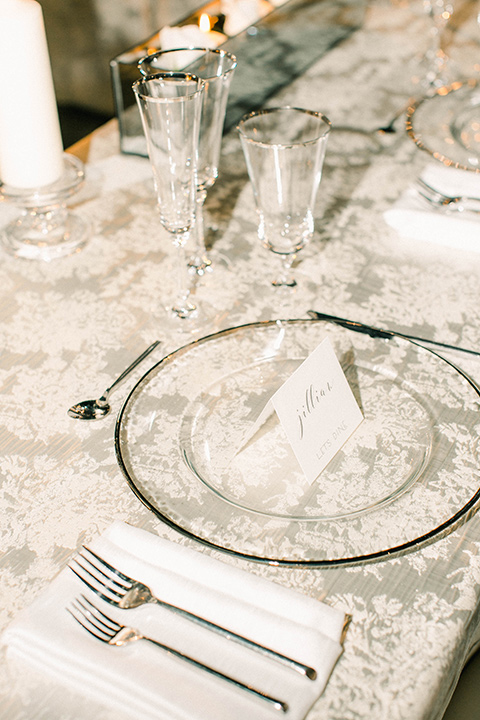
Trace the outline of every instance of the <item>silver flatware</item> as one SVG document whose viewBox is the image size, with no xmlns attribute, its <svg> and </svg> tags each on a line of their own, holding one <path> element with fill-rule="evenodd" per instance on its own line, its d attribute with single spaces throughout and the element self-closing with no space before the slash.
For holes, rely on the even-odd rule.
<svg viewBox="0 0 480 720">
<path fill-rule="evenodd" d="M 98 399 L 86 400 L 73 405 L 67 412 L 69 416 L 75 419 L 90 420 L 100 419 L 109 413 L 111 409 L 108 400 L 110 393 L 160 344 L 160 341 L 156 341 L 151 345 L 123 371 L 119 377 L 108 387 Z"/>
<path fill-rule="evenodd" d="M 417 181 L 417 190 L 420 195 L 432 205 L 439 208 L 451 208 L 457 211 L 467 211 L 480 213 L 480 198 L 471 197 L 460 195 L 448 195 L 441 192 L 427 183 L 421 177 Z"/>
<path fill-rule="evenodd" d="M 397 132 L 395 125 L 400 118 L 405 115 L 411 103 L 411 98 L 407 105 L 403 105 L 395 114 L 390 121 L 386 124 L 377 128 L 375 132 L 382 134 L 392 134 Z"/>
<path fill-rule="evenodd" d="M 330 315 L 313 310 L 309 310 L 307 314 L 313 319 L 318 320 L 322 320 L 340 325 L 355 331 L 370 335 L 372 337 L 388 338 L 395 337 L 400 337 L 417 342 L 429 344 L 451 350 L 458 351 L 476 356 L 480 356 L 480 351 L 470 349 L 452 345 L 396 331 L 386 330 L 354 321 Z"/>
<path fill-rule="evenodd" d="M 86 631 L 99 640 L 110 645 L 120 647 L 126 644 L 140 640 L 148 641 L 165 652 L 241 689 L 268 703 L 273 708 L 285 713 L 288 709 L 287 703 L 277 699 L 220 671 L 208 666 L 188 655 L 147 636 L 143 635 L 139 630 L 132 627 L 121 625 L 103 612 L 85 597 L 81 595 L 67 610 L 72 616 Z"/>
<path fill-rule="evenodd" d="M 122 573 L 91 550 L 84 546 L 80 554 L 69 563 L 70 569 L 95 593 L 103 600 L 115 606 L 125 609 L 135 608 L 143 604 L 152 603 L 160 605 L 193 622 L 230 640 L 250 649 L 287 667 L 312 680 L 318 676 L 316 670 L 267 647 L 172 604 L 164 601 L 155 596 L 148 586 Z"/>
</svg>

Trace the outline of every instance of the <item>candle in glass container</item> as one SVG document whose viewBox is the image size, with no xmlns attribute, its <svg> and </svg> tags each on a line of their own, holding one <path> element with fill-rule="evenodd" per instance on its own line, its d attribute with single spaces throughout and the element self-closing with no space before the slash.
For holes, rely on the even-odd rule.
<svg viewBox="0 0 480 720">
<path fill-rule="evenodd" d="M 34 0 L 0 0 L 0 179 L 4 184 L 24 189 L 41 187 L 55 182 L 63 174 L 63 147 L 42 11 L 40 4 Z"/>
</svg>

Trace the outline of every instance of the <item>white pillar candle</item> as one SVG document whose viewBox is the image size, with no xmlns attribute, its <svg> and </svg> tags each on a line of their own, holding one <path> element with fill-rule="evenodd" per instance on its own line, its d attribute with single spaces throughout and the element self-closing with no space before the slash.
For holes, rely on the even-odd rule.
<svg viewBox="0 0 480 720">
<path fill-rule="evenodd" d="M 4 184 L 23 189 L 40 187 L 55 182 L 63 174 L 63 147 L 42 11 L 41 6 L 34 0 L 0 0 L 0 179 Z"/>
</svg>

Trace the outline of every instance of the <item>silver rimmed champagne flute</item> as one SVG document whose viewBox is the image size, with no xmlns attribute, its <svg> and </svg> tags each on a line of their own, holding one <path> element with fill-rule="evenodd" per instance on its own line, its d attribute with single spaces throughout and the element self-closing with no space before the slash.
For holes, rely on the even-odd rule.
<svg viewBox="0 0 480 720">
<path fill-rule="evenodd" d="M 211 259 L 208 254 L 205 245 L 204 218 L 203 211 L 208 189 L 213 186 L 217 178 L 222 136 L 229 90 L 234 71 L 237 64 L 235 56 L 223 50 L 204 48 L 183 48 L 156 52 L 139 60 L 139 70 L 146 77 L 159 72 L 177 71 L 190 72 L 203 80 L 205 89 L 203 95 L 198 152 L 197 183 L 195 223 L 195 251 L 188 264 L 200 275 L 204 274 L 205 270 L 211 266 Z"/>
<path fill-rule="evenodd" d="M 435 91 L 439 88 L 449 84 L 448 73 L 448 68 L 449 58 L 442 46 L 442 38 L 443 32 L 449 21 L 453 13 L 454 7 L 454 0 L 423 0 L 423 5 L 424 9 L 431 21 L 431 44 L 424 57 L 423 64 L 426 65 L 426 73 L 424 79 L 424 85 L 426 89 Z"/>
<path fill-rule="evenodd" d="M 174 315 L 184 319 L 195 316 L 198 310 L 189 297 L 188 276 L 185 254 L 185 246 L 194 221 L 196 181 L 196 168 L 200 119 L 204 82 L 191 73 L 169 72 L 156 74 L 136 81 L 133 86 L 143 125 L 154 181 L 161 224 L 171 235 L 179 256 L 177 265 L 179 273 L 178 294 L 172 308 Z"/>
<path fill-rule="evenodd" d="M 290 270 L 297 254 L 312 237 L 314 229 L 314 219 L 313 215 L 315 200 L 321 179 L 327 140 L 331 127 L 330 121 L 321 113 L 294 107 L 278 107 L 250 113 L 243 117 L 237 126 L 254 195 L 259 222 L 257 235 L 265 247 L 279 256 L 282 262 L 280 274 L 272 281 L 272 285 L 292 287 L 297 284 Z"/>
</svg>

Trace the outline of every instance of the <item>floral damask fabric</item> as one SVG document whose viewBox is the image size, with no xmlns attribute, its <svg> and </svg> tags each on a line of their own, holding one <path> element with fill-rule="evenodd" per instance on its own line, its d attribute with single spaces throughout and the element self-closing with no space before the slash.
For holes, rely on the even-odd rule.
<svg viewBox="0 0 480 720">
<path fill-rule="evenodd" d="M 194 336 L 167 325 L 165 308 L 175 292 L 175 250 L 158 221 L 148 160 L 118 155 L 117 126 L 112 122 L 95 135 L 90 153 L 86 186 L 77 199 L 77 211 L 90 220 L 91 238 L 81 253 L 47 264 L 16 260 L 2 252 L 0 295 L 0 568 L 0 625 L 2 629 L 63 568 L 77 547 L 104 530 L 115 519 L 121 519 L 216 556 L 344 610 L 353 616 L 343 655 L 308 720 L 434 720 L 440 717 L 475 636 L 480 583 L 480 522 L 473 510 L 453 532 L 400 556 L 341 567 L 284 567 L 243 560 L 202 546 L 157 519 L 130 490 L 117 462 L 114 443 L 115 416 L 124 398 L 145 371 L 164 356 L 191 342 Z M 479 255 L 402 239 L 384 223 L 382 214 L 414 180 L 429 159 L 404 133 L 400 119 L 395 134 L 380 136 L 370 131 L 386 124 L 406 106 L 412 92 L 410 60 L 426 43 L 426 19 L 415 7 L 379 2 L 370 5 L 363 28 L 335 48 L 269 103 L 302 106 L 324 111 L 339 131 L 331 137 L 317 203 L 315 239 L 299 255 L 295 270 L 298 286 L 287 296 L 269 285 L 277 259 L 259 245 L 252 193 L 236 131 L 224 138 L 220 175 L 207 200 L 213 271 L 200 278 L 192 292 L 207 318 L 197 337 L 249 322 L 306 317 L 310 309 L 461 346 L 480 349 Z M 400 403 L 397 417 L 393 394 L 389 412 L 395 423 L 395 453 L 407 465 L 412 444 L 423 453 L 400 414 L 409 411 L 412 421 L 427 427 L 433 452 L 444 442 L 445 469 L 436 468 L 440 496 L 434 492 L 423 508 L 443 518 L 464 505 L 479 487 L 478 408 L 455 387 L 437 376 L 440 362 L 415 368 L 415 379 L 423 373 L 432 406 L 445 405 L 451 414 L 439 427 L 422 405 Z M 0 702 L 5 720 L 86 717 L 91 710 L 86 700 L 67 697 L 55 681 L 28 682 L 4 662 L 0 672 Z M 97 423 L 76 422 L 65 413 L 72 403 L 98 394 L 155 338 L 163 344 L 112 396 L 113 413 Z M 470 74 L 478 45 L 468 23 L 457 34 L 451 55 Z M 162 443 L 172 443 L 177 415 L 167 412 L 155 440 L 167 473 L 176 478 L 175 460 L 162 452 Z M 480 383 L 480 360 L 461 352 L 440 352 Z M 345 535 L 375 533 L 373 513 L 370 520 L 345 523 Z M 251 491 L 237 472 L 230 489 L 234 499 Z M 310 536 L 306 527 L 304 544 L 311 548 L 332 537 Z M 191 484 L 190 503 L 201 502 L 203 487 Z M 291 538 L 282 537 L 273 548 L 291 550 Z M 385 507 L 393 526 L 398 520 L 394 503 Z M 298 499 L 298 486 L 285 501 L 289 509 Z M 0 207 L 2 225 L 12 208 Z M 105 720 L 112 716 L 104 708 L 96 716 Z M 365 457 L 360 451 L 355 461 L 360 469 Z M 208 515 L 197 521 L 205 531 Z M 378 483 L 388 481 L 378 468 Z M 334 495 L 328 512 L 336 513 Z M 178 397 L 180 413 L 186 400 Z"/>
</svg>

